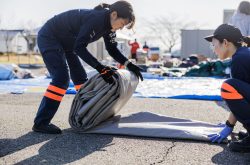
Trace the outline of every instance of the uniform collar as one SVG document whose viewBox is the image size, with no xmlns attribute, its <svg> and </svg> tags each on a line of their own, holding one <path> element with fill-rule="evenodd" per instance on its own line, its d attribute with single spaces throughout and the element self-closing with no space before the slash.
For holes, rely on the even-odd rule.
<svg viewBox="0 0 250 165">
<path fill-rule="evenodd" d="M 243 51 L 247 51 L 248 47 L 239 47 L 236 51 L 232 57 L 233 57 L 242 52 Z"/>
</svg>

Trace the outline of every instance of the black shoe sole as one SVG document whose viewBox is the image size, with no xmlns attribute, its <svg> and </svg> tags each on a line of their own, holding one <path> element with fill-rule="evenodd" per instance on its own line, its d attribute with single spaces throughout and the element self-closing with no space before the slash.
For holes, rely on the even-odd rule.
<svg viewBox="0 0 250 165">
<path fill-rule="evenodd" d="M 47 130 L 38 129 L 33 127 L 32 130 L 35 132 L 43 133 L 48 134 L 61 134 L 62 132 L 63 131 L 58 132 L 60 131 L 57 132 L 53 131 L 55 132 L 45 131 Z"/>
</svg>

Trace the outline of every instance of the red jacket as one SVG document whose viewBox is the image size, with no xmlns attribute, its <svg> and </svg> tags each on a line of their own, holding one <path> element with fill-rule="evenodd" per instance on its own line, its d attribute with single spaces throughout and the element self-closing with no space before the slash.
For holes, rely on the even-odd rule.
<svg viewBox="0 0 250 165">
<path fill-rule="evenodd" d="M 129 43 L 129 44 L 131 47 L 131 54 L 136 54 L 137 49 L 140 47 L 138 43 L 136 42 L 132 42 L 134 43 Z"/>
</svg>

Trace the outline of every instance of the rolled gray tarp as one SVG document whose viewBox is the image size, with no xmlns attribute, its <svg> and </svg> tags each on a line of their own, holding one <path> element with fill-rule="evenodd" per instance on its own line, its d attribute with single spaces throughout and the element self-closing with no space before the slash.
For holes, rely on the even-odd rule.
<svg viewBox="0 0 250 165">
<path fill-rule="evenodd" d="M 118 79 L 114 78 L 116 83 L 110 84 L 106 83 L 101 76 L 97 74 L 90 78 L 78 92 L 75 97 L 72 104 L 69 117 L 69 122 L 72 128 L 76 129 L 81 132 L 91 128 L 95 126 L 109 118 L 117 113 L 127 102 L 132 95 L 136 88 L 139 82 L 138 78 L 133 74 L 126 70 L 117 70 Z"/>
<path fill-rule="evenodd" d="M 99 74 L 97 74 L 90 78 L 88 82 L 81 88 L 74 98 L 71 108 L 69 118 L 69 122 L 72 128 L 74 128 L 77 132 L 86 133 L 112 134 L 121 135 L 137 136 L 181 139 L 189 139 L 205 141 L 209 141 L 207 135 L 217 133 L 224 127 L 199 121 L 175 118 L 160 115 L 147 112 L 141 112 L 134 114 L 122 115 L 114 116 L 126 103 L 132 95 L 138 84 L 139 80 L 134 74 L 126 70 L 117 70 L 118 78 L 113 85 L 105 82 Z"/>
</svg>

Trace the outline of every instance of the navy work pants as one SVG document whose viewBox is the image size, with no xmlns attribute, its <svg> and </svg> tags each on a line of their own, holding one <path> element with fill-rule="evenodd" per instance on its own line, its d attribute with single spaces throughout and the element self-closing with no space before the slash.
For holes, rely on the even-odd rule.
<svg viewBox="0 0 250 165">
<path fill-rule="evenodd" d="M 250 84 L 247 83 L 237 79 L 232 79 L 234 78 L 226 80 L 222 85 L 221 90 L 221 95 L 222 97 L 226 102 L 229 108 L 239 122 L 241 122 L 245 128 L 249 131 L 250 131 Z"/>
<path fill-rule="evenodd" d="M 34 121 L 36 125 L 44 124 L 46 125 L 50 123 L 51 120 L 55 114 L 66 91 L 69 85 L 70 79 L 71 78 L 77 90 L 87 81 L 87 75 L 79 60 L 78 56 L 71 51 L 65 51 L 64 49 L 50 31 L 45 26 L 39 31 L 38 38 L 38 46 L 43 58 L 45 64 L 52 78 L 51 82 L 47 89 L 41 102 L 36 116 Z"/>
</svg>

